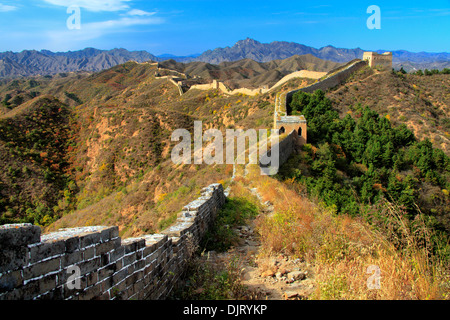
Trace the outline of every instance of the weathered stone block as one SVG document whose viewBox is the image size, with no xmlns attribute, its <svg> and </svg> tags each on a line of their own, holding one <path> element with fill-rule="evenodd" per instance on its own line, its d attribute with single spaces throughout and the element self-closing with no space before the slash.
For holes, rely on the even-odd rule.
<svg viewBox="0 0 450 320">
<path fill-rule="evenodd" d="M 105 292 L 101 294 L 98 298 L 98 300 L 110 300 L 110 295 L 109 291 L 102 291 Z"/>
<path fill-rule="evenodd" d="M 23 276 L 24 280 L 27 280 L 39 277 L 46 274 L 57 271 L 61 269 L 60 264 L 61 259 L 60 257 L 56 257 L 51 259 L 36 263 L 36 264 L 30 266 L 23 269 Z"/>
<path fill-rule="evenodd" d="M 147 246 L 144 248 L 143 253 L 143 258 L 147 258 L 150 255 L 154 253 L 156 245 L 155 247 L 154 243 L 153 245 Z"/>
<path fill-rule="evenodd" d="M 116 283 L 115 281 L 113 286 L 110 290 L 110 295 L 114 297 L 116 297 L 116 299 L 121 299 L 123 296 L 126 289 L 126 284 L 124 280 L 121 280 L 123 281 Z"/>
<path fill-rule="evenodd" d="M 90 247 L 88 248 L 84 248 L 86 249 L 82 250 L 83 255 L 83 259 L 86 260 L 92 259 L 95 255 L 95 249 L 94 247 Z"/>
<path fill-rule="evenodd" d="M 134 273 L 130 275 L 125 279 L 126 286 L 129 287 L 133 285 L 138 279 L 138 274 L 136 273 Z"/>
<path fill-rule="evenodd" d="M 22 246 L 26 246 L 35 243 L 40 242 L 41 231 L 40 227 L 31 224 L 25 223 L 23 224 L 12 224 L 0 225 L 0 251 L 11 246 L 15 247 Z"/>
<path fill-rule="evenodd" d="M 80 263 L 83 259 L 83 256 L 81 251 L 74 251 L 76 252 L 68 253 L 67 253 L 61 257 L 61 266 L 62 268 L 66 268 L 73 265 Z"/>
<path fill-rule="evenodd" d="M 110 264 L 98 270 L 98 275 L 99 281 L 103 281 L 105 279 L 111 276 L 117 271 L 117 263 L 112 263 L 114 264 Z"/>
<path fill-rule="evenodd" d="M 135 269 L 135 270 L 139 270 L 144 268 L 145 264 L 145 260 L 139 260 L 137 261 L 136 261 L 134 265 Z"/>
<path fill-rule="evenodd" d="M 112 275 L 113 284 L 116 285 L 121 282 L 128 276 L 128 272 L 126 268 L 125 268 L 121 270 Z"/>
<path fill-rule="evenodd" d="M 145 242 L 146 242 L 145 238 L 129 238 L 122 241 L 122 245 L 125 249 L 125 254 L 132 253 L 130 252 L 135 252 L 145 247 Z"/>
<path fill-rule="evenodd" d="M 116 226 L 112 227 L 108 227 L 101 231 L 100 234 L 100 238 L 102 242 L 110 241 L 115 238 L 118 238 L 119 236 L 119 228 Z"/>
<path fill-rule="evenodd" d="M 120 259 L 124 256 L 125 252 L 125 248 L 123 247 L 119 247 L 113 250 L 109 253 L 110 257 L 110 261 L 115 261 Z"/>
<path fill-rule="evenodd" d="M 98 283 L 98 279 L 99 279 L 98 275 L 98 271 L 93 271 L 85 276 L 86 278 L 86 283 L 87 287 L 93 286 L 94 285 Z"/>
<path fill-rule="evenodd" d="M 13 247 L 11 246 L 7 248 L 0 248 L 0 274 L 12 270 L 16 270 L 28 264 L 29 260 L 28 256 L 29 250 L 27 247 L 19 247 L 17 246 Z"/>
<path fill-rule="evenodd" d="M 109 258 L 109 254 L 107 253 L 100 255 L 101 265 L 102 266 L 108 265 L 110 262 Z"/>
<path fill-rule="evenodd" d="M 135 262 L 137 258 L 136 253 L 137 252 L 133 252 L 128 254 L 123 257 L 123 262 L 125 266 L 130 265 Z"/>
<path fill-rule="evenodd" d="M 37 280 L 39 287 L 39 293 L 42 294 L 46 293 L 51 290 L 55 289 L 57 285 L 56 278 L 57 278 L 56 274 L 51 274 L 53 275 L 48 275 L 41 278 Z"/>
<path fill-rule="evenodd" d="M 80 269 L 81 275 L 85 275 L 101 267 L 101 261 L 100 257 L 97 257 L 90 260 L 81 262 L 78 266 L 80 267 Z"/>
<path fill-rule="evenodd" d="M 103 281 L 100 282 L 101 286 L 101 291 L 104 292 L 108 292 L 108 296 L 110 296 L 109 291 L 113 286 L 113 282 L 111 277 L 107 278 Z"/>
<path fill-rule="evenodd" d="M 91 300 L 99 296 L 100 295 L 101 285 L 99 284 L 97 285 L 96 285 L 89 287 L 79 294 L 78 299 L 81 300 Z"/>
<path fill-rule="evenodd" d="M 161 232 L 161 233 L 166 235 L 169 237 L 179 237 L 186 233 L 190 231 L 190 227 L 192 227 L 193 223 L 193 221 L 176 221 L 178 222 L 174 225 Z"/>
<path fill-rule="evenodd" d="M 22 272 L 21 270 L 17 270 L 15 271 L 11 271 L 7 273 L 4 273 L 0 275 L 0 293 L 7 291 L 9 291 L 20 286 L 21 285 L 23 281 Z"/>
<path fill-rule="evenodd" d="M 61 286 L 59 286 L 50 291 L 47 292 L 37 297 L 36 298 L 36 299 L 41 300 L 63 300 L 64 298 L 63 287 Z"/>
<path fill-rule="evenodd" d="M 65 245 L 64 241 L 60 240 L 53 241 L 43 242 L 30 246 L 30 263 L 35 263 L 42 260 L 46 259 L 50 257 L 61 255 L 65 252 Z"/>
<path fill-rule="evenodd" d="M 80 247 L 82 247 L 82 248 L 94 245 L 100 242 L 100 233 L 92 233 L 81 236 L 80 237 Z"/>
<path fill-rule="evenodd" d="M 124 258 L 120 259 L 115 262 L 116 266 L 116 270 L 120 270 L 122 269 L 124 265 L 123 263 L 123 259 Z"/>
<path fill-rule="evenodd" d="M 65 242 L 65 252 L 67 253 L 71 253 L 79 250 L 80 248 L 80 238 L 78 237 L 72 237 L 64 240 Z"/>
<path fill-rule="evenodd" d="M 14 292 L 19 290 L 21 296 L 20 300 L 30 300 L 36 297 L 40 292 L 39 286 L 39 282 L 38 280 L 34 280 L 29 282 L 20 288 L 13 291 Z"/>
</svg>

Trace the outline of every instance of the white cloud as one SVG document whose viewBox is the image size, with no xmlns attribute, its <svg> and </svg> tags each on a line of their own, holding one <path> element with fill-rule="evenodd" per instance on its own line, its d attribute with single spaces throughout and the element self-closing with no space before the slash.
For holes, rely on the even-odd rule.
<svg viewBox="0 0 450 320">
<path fill-rule="evenodd" d="M 47 39 L 49 42 L 46 47 L 50 48 L 57 47 L 63 50 L 77 47 L 84 42 L 96 39 L 100 39 L 104 36 L 110 34 L 115 34 L 125 32 L 130 32 L 130 28 L 137 26 L 156 25 L 164 23 L 163 18 L 153 17 L 139 17 L 123 17 L 119 19 L 103 21 L 99 22 L 81 23 L 81 29 L 77 30 L 62 29 L 58 31 L 52 30 L 47 33 Z"/>
<path fill-rule="evenodd" d="M 153 15 L 157 12 L 149 12 L 138 9 L 133 9 L 129 11 L 128 10 L 127 15 L 136 16 L 148 16 Z"/>
<path fill-rule="evenodd" d="M 0 12 L 8 12 L 16 10 L 17 8 L 16 6 L 6 5 L 0 3 Z"/>
<path fill-rule="evenodd" d="M 105 32 L 109 30 L 114 30 L 125 27 L 140 25 L 144 25 L 161 24 L 164 20 L 160 18 L 138 18 L 124 17 L 124 18 L 99 22 L 86 23 L 81 27 L 92 31 L 96 31 Z"/>
<path fill-rule="evenodd" d="M 125 10 L 129 9 L 129 7 L 126 3 L 132 0 L 43 0 L 46 2 L 58 6 L 68 7 L 72 5 L 78 6 L 85 9 L 89 11 L 96 12 L 106 11 L 111 12 Z"/>
</svg>

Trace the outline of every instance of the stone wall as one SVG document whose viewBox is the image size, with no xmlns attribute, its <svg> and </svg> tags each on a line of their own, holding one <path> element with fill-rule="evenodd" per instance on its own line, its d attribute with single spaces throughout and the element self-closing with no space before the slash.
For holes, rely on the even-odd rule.
<svg viewBox="0 0 450 320">
<path fill-rule="evenodd" d="M 340 84 L 344 81 L 353 73 L 358 70 L 367 65 L 367 62 L 359 60 L 350 64 L 344 69 L 335 73 L 320 81 L 312 85 L 306 87 L 291 91 L 286 94 L 286 100 L 285 98 L 286 108 L 292 100 L 293 95 L 297 92 L 300 91 L 311 93 L 319 89 L 325 91 L 331 88 L 335 87 Z"/>
<path fill-rule="evenodd" d="M 296 149 L 297 143 L 297 131 L 293 130 L 285 136 L 278 144 L 279 152 L 279 167 L 275 169 L 271 168 L 272 170 L 276 170 L 276 172 L 270 172 L 270 174 L 276 174 L 281 166 L 286 162 L 291 155 Z M 273 149 L 269 149 L 266 153 L 261 156 L 262 159 L 270 158 L 271 153 Z M 271 167 L 271 164 L 263 165 L 260 160 L 259 165 L 260 168 L 266 168 Z M 269 171 L 265 170 L 266 174 Z"/>
<path fill-rule="evenodd" d="M 304 70 L 300 70 L 289 74 L 284 77 L 269 89 L 269 91 L 272 91 L 273 89 L 278 87 L 290 80 L 296 78 L 305 78 L 317 80 L 327 75 L 327 72 L 321 72 Z"/>
<path fill-rule="evenodd" d="M 305 70 L 301 70 L 292 73 L 284 77 L 280 80 L 274 85 L 270 88 L 257 88 L 253 89 L 247 88 L 240 88 L 231 90 L 222 82 L 215 80 L 211 83 L 205 84 L 192 85 L 189 90 L 191 89 L 206 90 L 219 89 L 224 93 L 230 95 L 244 94 L 250 96 L 255 96 L 259 94 L 262 94 L 273 91 L 276 88 L 280 86 L 290 80 L 296 78 L 303 78 L 318 79 L 326 75 L 326 72 L 318 72 Z"/>
<path fill-rule="evenodd" d="M 136 238 L 120 239 L 118 227 L 106 227 L 102 226 L 62 229 L 57 232 L 41 235 L 41 228 L 29 224 L 5 225 L 0 226 L 0 300 L 57 299 L 79 300 L 98 299 L 165 299 L 176 285 L 195 247 L 215 219 L 217 211 L 225 202 L 225 194 L 221 184 L 214 184 L 203 189 L 201 197 L 185 206 L 179 215 L 175 224 L 158 234 L 151 234 Z"/>
</svg>

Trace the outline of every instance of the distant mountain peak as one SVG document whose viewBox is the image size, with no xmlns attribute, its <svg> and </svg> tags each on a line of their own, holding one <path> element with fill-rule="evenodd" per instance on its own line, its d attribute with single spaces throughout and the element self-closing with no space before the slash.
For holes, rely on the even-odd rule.
<svg viewBox="0 0 450 320">
<path fill-rule="evenodd" d="M 248 37 L 246 39 L 238 41 L 235 45 L 257 45 L 262 43 L 258 41 Z"/>
<path fill-rule="evenodd" d="M 27 76 L 39 74 L 54 74 L 62 72 L 81 71 L 100 71 L 131 60 L 139 62 L 150 61 L 163 61 L 169 59 L 179 62 L 188 62 L 195 61 L 218 65 L 223 62 L 228 62 L 249 59 L 259 62 L 267 62 L 275 60 L 283 60 L 295 56 L 311 55 L 317 58 L 334 62 L 345 63 L 355 59 L 362 59 L 364 51 L 360 48 L 351 49 L 339 48 L 329 45 L 319 49 L 294 42 L 280 41 L 274 41 L 270 43 L 262 43 L 247 36 L 246 39 L 238 41 L 231 47 L 219 48 L 208 50 L 200 54 L 185 56 L 176 56 L 168 54 L 164 54 L 157 57 L 145 51 L 129 51 L 123 48 L 116 48 L 109 50 L 102 50 L 90 47 L 78 51 L 54 52 L 47 50 L 24 50 L 20 52 L 7 51 L 0 54 L 0 77 L 6 77 Z M 450 67 L 450 53 L 428 53 L 424 52 L 414 53 L 403 50 L 393 51 L 394 61 L 394 68 L 399 69 L 401 65 L 405 70 L 428 69 L 441 69 Z"/>
<path fill-rule="evenodd" d="M 274 41 L 270 43 L 262 43 L 248 37 L 246 39 L 238 41 L 232 47 L 218 48 L 206 51 L 204 53 L 193 60 L 215 64 L 219 64 L 226 61 L 235 61 L 245 59 L 251 59 L 258 62 L 266 62 L 274 60 L 286 59 L 295 55 L 305 55 L 310 54 L 318 58 L 335 62 L 346 63 L 355 59 L 362 59 L 365 50 L 358 47 L 353 49 L 343 48 L 339 48 L 332 45 L 328 45 L 321 48 L 317 48 L 293 42 L 281 41 Z M 450 53 L 413 53 L 403 50 L 393 51 L 394 59 L 394 67 L 399 69 L 399 63 L 410 63 L 412 67 L 407 69 L 420 69 L 431 68 L 442 69 L 450 66 Z M 383 50 L 384 52 L 393 50 Z"/>
<path fill-rule="evenodd" d="M 0 53 L 0 59 L 4 60 L 0 67 L 0 77 L 8 77 L 27 76 L 40 74 L 44 75 L 49 74 L 55 74 L 64 72 L 81 71 L 89 71 L 94 72 L 104 70 L 131 60 L 133 61 L 142 62 L 151 60 L 156 61 L 156 57 L 145 51 L 131 51 L 121 48 L 117 48 L 110 50 L 103 50 L 92 48 L 86 48 L 82 50 L 63 52 L 52 52 L 48 50 L 43 50 L 39 51 L 33 50 L 25 50 L 19 53 L 5 52 L 7 53 Z"/>
</svg>

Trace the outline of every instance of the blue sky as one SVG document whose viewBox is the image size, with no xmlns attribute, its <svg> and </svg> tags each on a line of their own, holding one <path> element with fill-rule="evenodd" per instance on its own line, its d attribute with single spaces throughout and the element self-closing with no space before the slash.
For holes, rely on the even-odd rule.
<svg viewBox="0 0 450 320">
<path fill-rule="evenodd" d="M 450 52 L 450 0 L 408 1 L 379 0 L 361 1 L 308 1 L 196 0 L 0 0 L 0 51 L 20 51 L 28 49 L 60 51 L 77 50 L 92 47 L 101 49 L 124 48 L 131 50 L 146 50 L 156 55 L 167 53 L 178 55 L 188 55 L 219 47 L 232 46 L 235 42 L 249 37 L 261 42 L 284 41 L 300 43 L 318 48 L 328 45 L 346 48 L 361 48 L 367 50 L 407 50 L 415 52 Z M 381 10 L 381 29 L 369 30 L 365 22 L 370 16 L 366 9 L 371 5 L 377 5 Z M 80 29 L 69 30 L 67 20 L 71 15 L 66 12 L 69 5 L 77 5 L 80 9 Z"/>
</svg>

